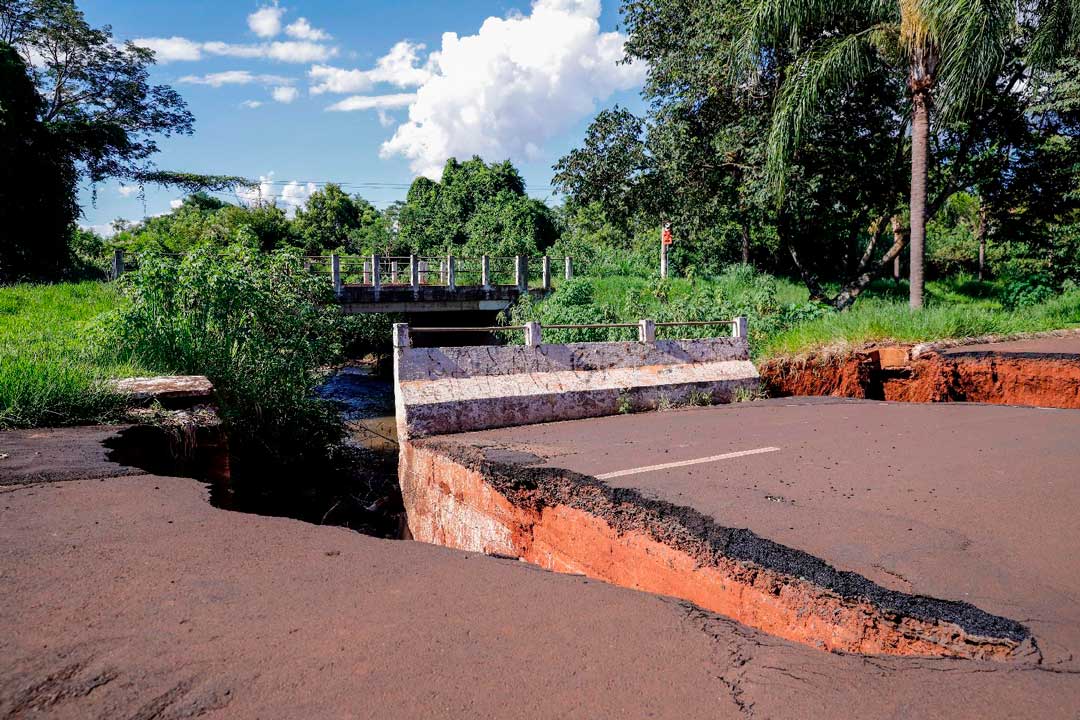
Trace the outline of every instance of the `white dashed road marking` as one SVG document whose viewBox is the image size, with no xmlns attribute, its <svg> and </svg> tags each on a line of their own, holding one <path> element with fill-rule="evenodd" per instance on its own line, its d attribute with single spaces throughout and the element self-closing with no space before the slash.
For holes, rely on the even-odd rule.
<svg viewBox="0 0 1080 720">
<path fill-rule="evenodd" d="M 654 471 L 687 466 L 753 455 L 779 451 L 780 447 L 764 447 L 755 449 L 734 452 L 694 459 L 641 467 L 610 472 L 593 476 L 601 480 Z"/>
</svg>

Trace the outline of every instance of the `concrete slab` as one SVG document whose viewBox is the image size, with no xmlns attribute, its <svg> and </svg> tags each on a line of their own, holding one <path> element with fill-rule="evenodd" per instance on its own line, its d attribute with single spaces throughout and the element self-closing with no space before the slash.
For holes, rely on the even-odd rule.
<svg viewBox="0 0 1080 720">
<path fill-rule="evenodd" d="M 1080 413 L 1074 411 L 976 405 L 930 405 L 817 398 L 777 400 L 493 430 L 442 437 L 441 447 L 478 448 L 490 462 L 519 470 L 522 479 L 538 467 L 603 478 L 603 484 L 694 511 L 725 528 L 747 528 L 756 536 L 820 559 L 837 570 L 854 572 L 880 587 L 909 595 L 970 603 L 985 612 L 1022 622 L 1031 632 L 1045 661 L 1080 671 L 1080 577 L 1074 549 L 1080 544 L 1080 472 Z M 637 502 L 615 494 L 614 501 Z"/>
<path fill-rule="evenodd" d="M 948 356 L 979 354 L 987 354 L 1028 357 L 1035 356 L 1080 360 L 1080 332 L 1056 336 L 1047 336 L 1021 340 L 956 346 L 941 350 L 941 354 Z"/>
</svg>

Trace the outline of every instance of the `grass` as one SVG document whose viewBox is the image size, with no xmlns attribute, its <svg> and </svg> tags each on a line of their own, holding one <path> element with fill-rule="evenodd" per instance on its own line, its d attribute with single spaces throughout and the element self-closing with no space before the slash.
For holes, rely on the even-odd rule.
<svg viewBox="0 0 1080 720">
<path fill-rule="evenodd" d="M 781 331 L 768 337 L 755 350 L 756 356 L 800 355 L 825 347 L 852 347 L 871 342 L 893 341 L 904 342 L 924 342 L 994 335 L 1006 336 L 1068 328 L 1080 326 L 1080 291 L 1071 291 L 1060 295 L 1045 303 L 1007 311 L 996 301 L 967 298 L 962 302 L 948 304 L 934 303 L 920 312 L 912 312 L 904 301 L 872 296 L 862 298 L 847 312 L 827 314 Z"/>
<path fill-rule="evenodd" d="M 139 374 L 139 368 L 101 356 L 93 339 L 93 328 L 98 317 L 118 306 L 120 297 L 112 285 L 94 282 L 46 285 L 17 285 L 0 287 L 0 428 L 36 427 L 98 422 L 110 418 L 118 409 L 118 399 L 108 390 L 106 378 Z"/>
</svg>

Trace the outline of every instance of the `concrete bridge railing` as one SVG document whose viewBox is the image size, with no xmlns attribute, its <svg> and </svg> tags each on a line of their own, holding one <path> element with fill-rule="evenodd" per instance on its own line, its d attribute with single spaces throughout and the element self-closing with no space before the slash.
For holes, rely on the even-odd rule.
<svg viewBox="0 0 1080 720">
<path fill-rule="evenodd" d="M 549 344 L 542 343 L 545 326 L 533 322 L 520 326 L 479 328 L 411 328 L 406 324 L 394 325 L 395 399 L 399 439 L 608 415 L 688 404 L 732 402 L 740 392 L 757 391 L 760 376 L 749 359 L 746 318 L 706 323 L 656 323 L 652 321 L 602 325 L 548 325 L 549 329 L 608 327 L 638 328 L 638 341 Z M 524 345 L 421 348 L 412 346 L 413 333 L 472 332 L 481 331 L 524 332 Z M 656 339 L 657 328 L 692 325 L 729 325 L 732 329 L 731 336 L 686 340 Z"/>
</svg>

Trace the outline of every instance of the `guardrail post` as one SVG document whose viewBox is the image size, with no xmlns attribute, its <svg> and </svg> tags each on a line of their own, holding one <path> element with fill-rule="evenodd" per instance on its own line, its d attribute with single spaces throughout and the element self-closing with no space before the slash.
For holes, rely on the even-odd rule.
<svg viewBox="0 0 1080 720">
<path fill-rule="evenodd" d="M 114 250 L 112 263 L 111 278 L 113 280 L 117 280 L 125 271 L 125 267 L 124 250 L 119 249 Z"/>
<path fill-rule="evenodd" d="M 542 328 L 539 322 L 525 322 L 525 345 L 529 347 L 538 347 L 542 341 Z"/>
<path fill-rule="evenodd" d="M 528 274 L 527 257 L 519 255 L 515 257 L 515 283 L 519 291 L 524 293 L 528 291 Z"/>
<path fill-rule="evenodd" d="M 381 257 L 377 254 L 373 254 L 371 257 L 372 275 L 372 286 L 377 297 L 381 287 Z"/>
<path fill-rule="evenodd" d="M 340 267 L 340 256 L 337 254 L 331 254 L 331 274 L 332 282 L 335 293 L 340 294 L 342 291 L 342 285 Z"/>
<path fill-rule="evenodd" d="M 394 348 L 407 348 L 411 346 L 411 340 L 408 323 L 394 323 L 392 327 L 392 340 Z"/>
<path fill-rule="evenodd" d="M 573 277 L 573 266 L 572 259 L 569 255 L 564 258 L 564 274 L 565 280 L 571 280 Z"/>
<path fill-rule="evenodd" d="M 732 336 L 738 338 L 746 338 L 748 335 L 748 319 L 744 316 L 740 316 L 733 319 L 732 328 Z"/>
<path fill-rule="evenodd" d="M 366 259 L 362 261 L 362 285 L 371 285 L 371 271 L 370 260 Z"/>
<path fill-rule="evenodd" d="M 648 319 L 643 319 L 639 321 L 639 342 L 655 342 L 656 338 L 656 328 L 655 321 Z"/>
<path fill-rule="evenodd" d="M 446 263 L 445 259 L 440 259 L 439 266 L 439 284 L 444 285 L 447 283 L 447 272 Z"/>
<path fill-rule="evenodd" d="M 453 255 L 448 255 L 446 262 L 447 264 L 447 285 L 449 290 L 453 292 L 456 288 L 456 274 L 455 259 Z"/>
<path fill-rule="evenodd" d="M 542 288 L 546 291 L 551 289 L 551 265 L 549 256 L 544 255 L 542 259 Z"/>
<path fill-rule="evenodd" d="M 390 264 L 390 278 L 391 284 L 398 284 L 399 268 L 399 264 L 397 260 L 392 260 Z"/>
<path fill-rule="evenodd" d="M 488 255 L 484 254 L 481 258 L 481 282 L 483 290 L 487 291 L 491 290 L 490 273 L 490 260 Z"/>
<path fill-rule="evenodd" d="M 429 264 L 425 261 L 419 259 L 418 265 L 419 279 L 417 284 L 430 284 L 429 269 Z"/>
<path fill-rule="evenodd" d="M 410 284 L 415 297 L 419 295 L 420 275 L 420 270 L 417 256 L 414 254 L 410 254 Z"/>
</svg>

